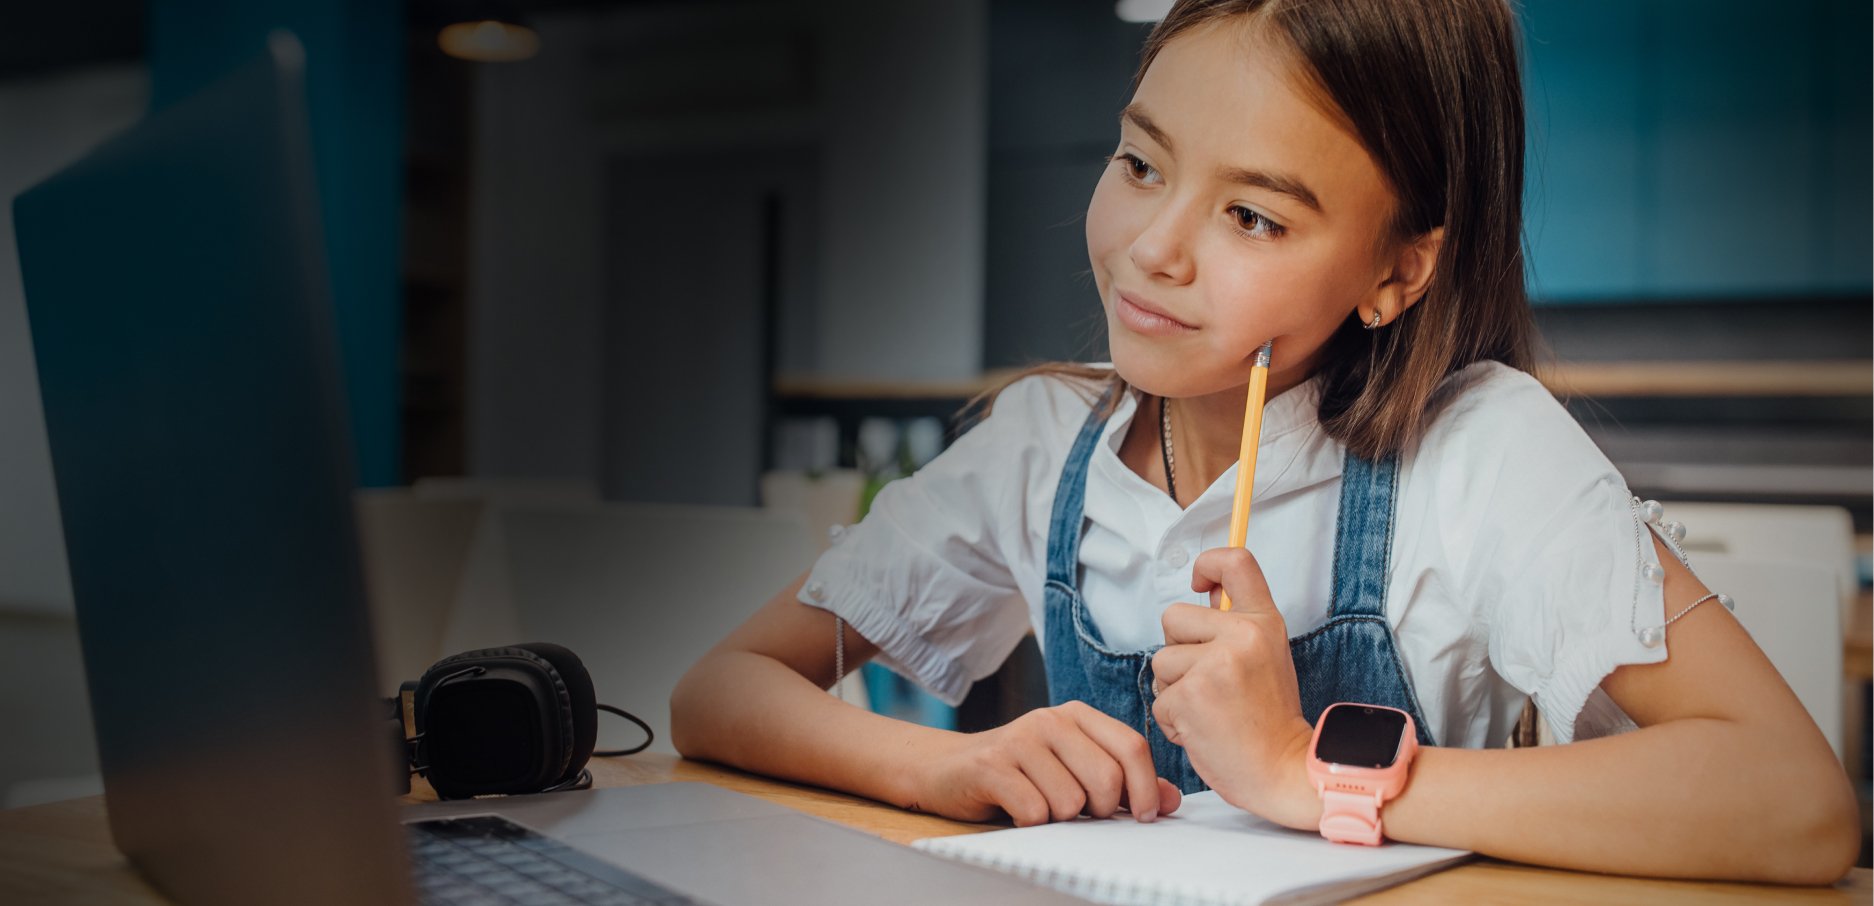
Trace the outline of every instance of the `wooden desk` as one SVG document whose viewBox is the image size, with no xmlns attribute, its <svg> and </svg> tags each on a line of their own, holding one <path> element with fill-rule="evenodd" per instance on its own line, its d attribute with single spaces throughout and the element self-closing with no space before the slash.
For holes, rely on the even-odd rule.
<svg viewBox="0 0 1874 906">
<path fill-rule="evenodd" d="M 1784 888 L 1752 885 L 1641 880 L 1545 870 L 1486 860 L 1471 863 L 1356 901 L 1377 904 L 1436 904 L 1474 902 L 1641 904 L 1777 902 L 1827 904 L 1867 903 L 1874 888 L 1869 870 L 1858 869 L 1834 888 Z M 145 885 L 110 844 L 102 796 L 0 812 L 0 903 L 61 904 L 159 904 L 165 902 Z M 991 827 L 901 811 L 885 805 L 829 791 L 775 781 L 712 765 L 651 753 L 627 758 L 595 759 L 592 766 L 600 787 L 676 781 L 703 781 L 765 799 L 901 843 L 930 836 L 977 832 Z M 411 802 L 431 798 L 425 789 L 409 798 Z"/>
<path fill-rule="evenodd" d="M 1874 362 L 1861 360 L 1753 361 L 1726 360 L 1720 361 L 1557 362 L 1541 369 L 1537 377 L 1555 393 L 1596 397 L 1850 397 L 1870 395 Z M 885 381 L 830 379 L 809 375 L 785 374 L 777 376 L 773 392 L 783 399 L 963 400 L 1006 383 L 1023 369 L 992 369 L 977 377 L 943 381 Z"/>
</svg>

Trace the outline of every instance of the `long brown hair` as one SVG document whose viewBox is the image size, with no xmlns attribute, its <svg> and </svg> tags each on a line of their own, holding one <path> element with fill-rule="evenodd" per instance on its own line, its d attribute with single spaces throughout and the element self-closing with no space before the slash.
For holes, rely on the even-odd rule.
<svg viewBox="0 0 1874 906">
<path fill-rule="evenodd" d="M 1381 330 L 1367 331 L 1352 314 L 1330 339 L 1322 356 L 1319 418 L 1327 433 L 1361 456 L 1373 458 L 1409 449 L 1444 400 L 1437 394 L 1448 375 L 1478 361 L 1495 360 L 1529 372 L 1534 366 L 1536 333 L 1525 290 L 1522 226 L 1524 112 L 1516 21 L 1506 0 L 1179 0 L 1146 39 L 1134 89 L 1163 47 L 1192 28 L 1248 15 L 1290 46 L 1317 90 L 1333 103 L 1384 174 L 1398 204 L 1383 237 L 1390 243 L 1417 237 L 1439 226 L 1446 228 L 1434 275 L 1422 299 Z M 1128 389 L 1117 373 L 1094 372 L 1081 365 L 1058 363 L 1024 371 L 1108 383 L 1112 407 Z"/>
</svg>

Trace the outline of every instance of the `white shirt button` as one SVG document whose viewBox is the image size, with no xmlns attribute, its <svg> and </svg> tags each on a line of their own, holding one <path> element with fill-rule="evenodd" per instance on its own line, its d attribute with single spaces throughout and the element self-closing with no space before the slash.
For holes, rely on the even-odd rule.
<svg viewBox="0 0 1874 906">
<path fill-rule="evenodd" d="M 1173 547 L 1165 552 L 1160 561 L 1168 568 L 1179 568 L 1185 566 L 1189 561 L 1189 554 L 1182 547 Z"/>
<path fill-rule="evenodd" d="M 822 598 L 824 591 L 823 583 L 817 582 L 810 582 L 804 589 L 807 596 L 812 599 L 817 600 Z"/>
<path fill-rule="evenodd" d="M 830 543 L 836 545 L 840 543 L 845 537 L 847 533 L 847 526 L 840 524 L 835 524 L 829 527 L 828 532 Z"/>
</svg>

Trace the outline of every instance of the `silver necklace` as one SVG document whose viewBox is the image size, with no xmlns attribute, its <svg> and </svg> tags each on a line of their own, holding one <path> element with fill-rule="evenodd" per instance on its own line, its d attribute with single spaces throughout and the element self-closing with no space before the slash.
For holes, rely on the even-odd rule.
<svg viewBox="0 0 1874 906">
<path fill-rule="evenodd" d="M 1175 503 L 1178 499 L 1175 484 L 1175 461 L 1168 404 L 1168 399 L 1160 397 L 1161 451 L 1168 493 Z"/>
</svg>

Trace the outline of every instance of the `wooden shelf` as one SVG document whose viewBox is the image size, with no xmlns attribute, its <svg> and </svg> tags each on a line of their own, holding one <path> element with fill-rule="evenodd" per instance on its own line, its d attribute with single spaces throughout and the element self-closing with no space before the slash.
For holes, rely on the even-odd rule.
<svg viewBox="0 0 1874 906">
<path fill-rule="evenodd" d="M 1545 385 L 1560 395 L 1595 397 L 1853 397 L 1874 395 L 1874 361 L 1862 360 L 1807 361 L 1570 362 L 1552 365 L 1539 374 Z M 775 381 L 775 396 L 785 399 L 853 400 L 964 399 L 997 386 L 1018 373 L 1020 369 L 997 369 L 975 378 L 949 381 L 867 381 L 784 374 Z"/>
<path fill-rule="evenodd" d="M 1843 666 L 1845 678 L 1862 681 L 1874 681 L 1874 597 L 1864 590 L 1858 594 L 1852 612 L 1850 626 L 1844 640 Z"/>
<path fill-rule="evenodd" d="M 849 400 L 854 399 L 905 400 L 930 399 L 966 399 L 986 390 L 996 387 L 1017 373 L 1019 369 L 1002 369 L 987 372 L 976 378 L 947 381 L 881 381 L 826 378 L 798 375 L 779 375 L 774 384 L 775 396 L 785 399 Z"/>
<path fill-rule="evenodd" d="M 1565 363 L 1552 367 L 1539 377 L 1556 393 L 1594 397 L 1853 397 L 1874 394 L 1874 360 L 1831 360 L 1827 361 L 1689 362 L 1621 362 Z"/>
</svg>

